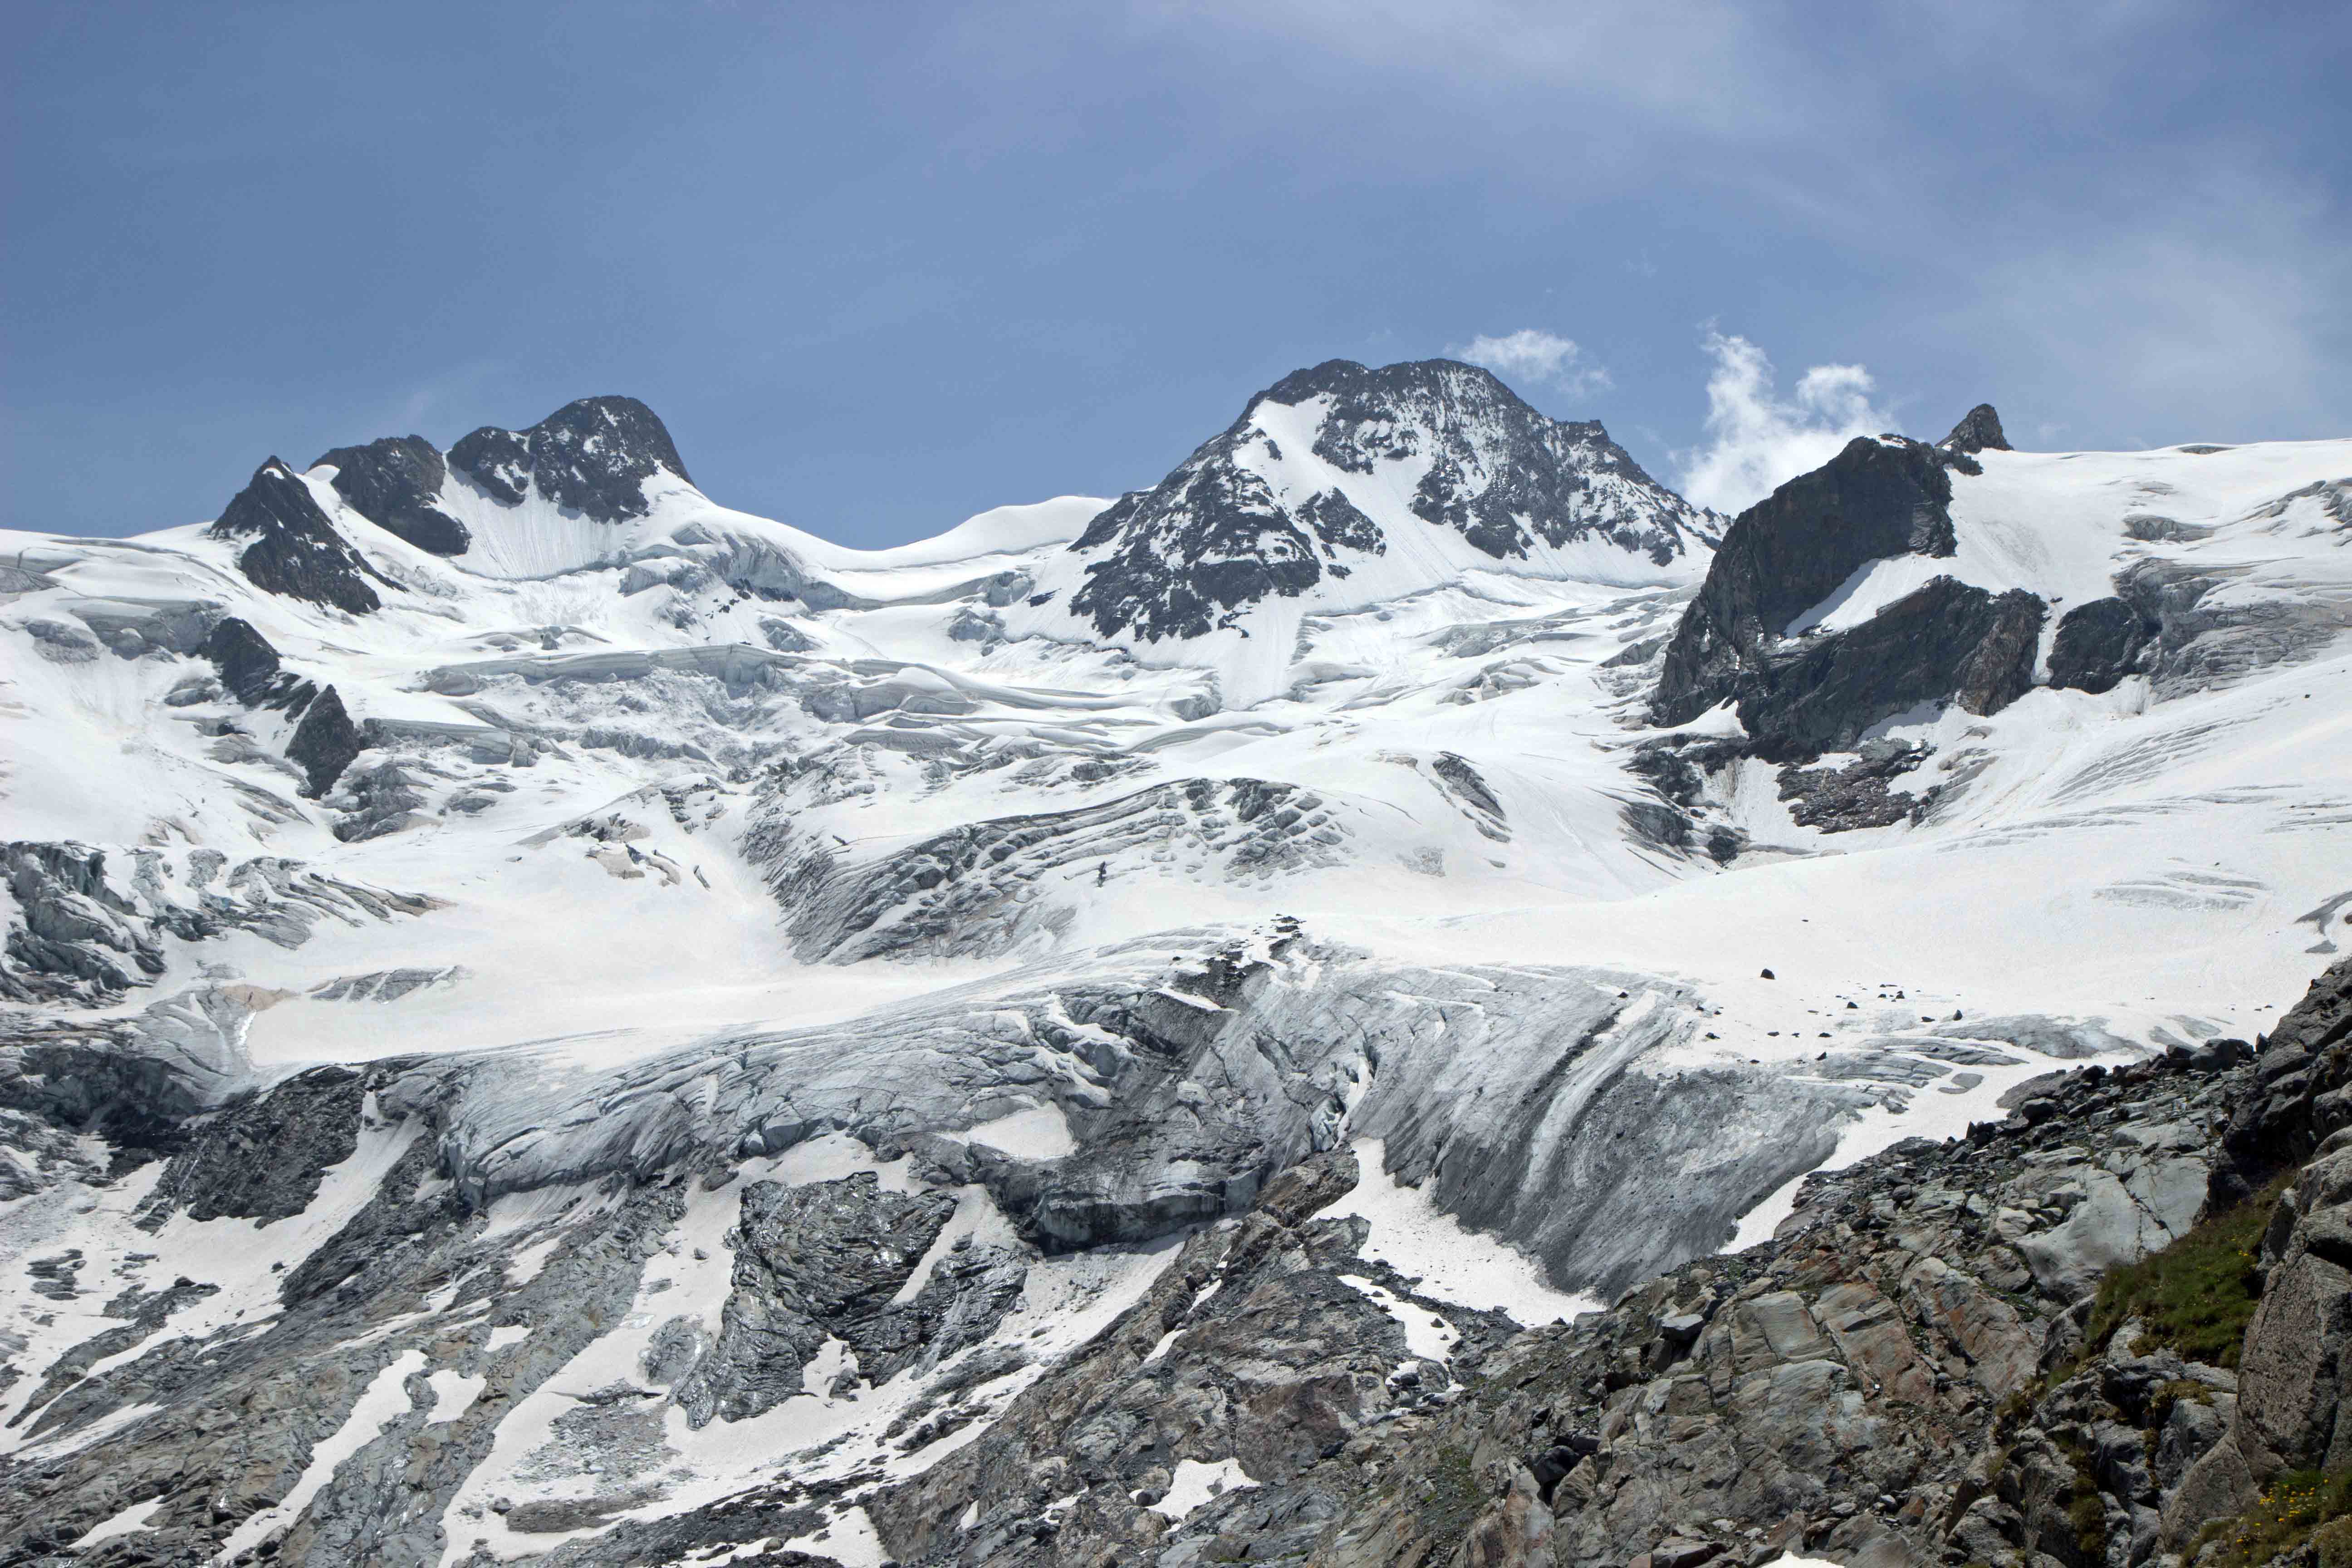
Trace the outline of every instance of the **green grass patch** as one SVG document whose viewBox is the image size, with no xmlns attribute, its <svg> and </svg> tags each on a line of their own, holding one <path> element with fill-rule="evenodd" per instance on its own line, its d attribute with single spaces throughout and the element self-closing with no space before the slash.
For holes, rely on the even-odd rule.
<svg viewBox="0 0 2352 1568">
<path fill-rule="evenodd" d="M 2088 1327 L 2090 1345 L 2103 1345 L 2126 1321 L 2137 1317 L 2145 1326 L 2142 1344 L 2164 1346 L 2192 1361 L 2235 1369 L 2246 1330 L 2261 1293 L 2255 1266 L 2262 1237 L 2291 1173 L 2239 1205 L 2202 1222 L 2166 1247 L 2134 1263 L 2111 1270 L 2101 1284 Z"/>
<path fill-rule="evenodd" d="M 2096 1484 L 2093 1461 L 2086 1445 L 2061 1440 L 2059 1446 L 2066 1455 L 2074 1470 L 2072 1495 L 2068 1510 L 2069 1521 L 2075 1533 L 2077 1549 L 2083 1561 L 2095 1563 L 2105 1561 L 2107 1541 L 2105 1507 Z"/>
<path fill-rule="evenodd" d="M 2208 1522 L 2186 1556 L 2192 1561 L 2210 1544 L 2220 1542 L 2220 1551 L 2200 1568 L 2252 1568 L 2315 1541 L 2324 1568 L 2339 1568 L 2352 1554 L 2352 1532 L 2347 1530 L 2347 1516 L 2352 1516 L 2352 1471 L 2326 1473 L 2304 1471 L 2281 1475 L 2262 1494 L 2256 1505 L 2239 1517 Z"/>
</svg>

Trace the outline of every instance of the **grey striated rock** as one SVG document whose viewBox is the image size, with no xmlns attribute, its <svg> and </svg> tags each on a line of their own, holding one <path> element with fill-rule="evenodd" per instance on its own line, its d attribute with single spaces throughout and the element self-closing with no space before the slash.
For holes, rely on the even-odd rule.
<svg viewBox="0 0 2352 1568">
<path fill-rule="evenodd" d="M 2268 1037 L 2255 1065 L 2259 1091 L 2244 1097 L 2234 1111 L 2212 1179 L 2212 1200 L 2218 1205 L 2238 1201 L 2281 1173 L 2301 1164 L 2352 1121 L 2352 960 L 2339 960 L 2314 983 L 2305 997 L 2283 1017 Z"/>
<path fill-rule="evenodd" d="M 2245 1339 L 2232 1406 L 2221 1435 L 2189 1467 L 2162 1510 L 2165 1543 L 2178 1550 L 2207 1520 L 2243 1512 L 2284 1471 L 2342 1470 L 2352 1464 L 2352 1421 L 2343 1418 L 2352 1368 L 2352 1110 L 2339 1091 L 2352 1077 L 2352 959 L 2333 965 L 2284 1019 L 2252 1068 L 2255 1083 L 2231 1120 L 2214 1195 L 2224 1202 L 2269 1171 L 2307 1157 L 2279 1202 L 2262 1246 L 2263 1292 Z"/>
<path fill-rule="evenodd" d="M 237 558 L 238 568 L 251 582 L 266 591 L 341 609 L 357 616 L 379 609 L 382 602 L 373 583 L 391 586 L 338 531 L 301 479 L 275 456 L 268 460 L 206 531 L 211 538 L 249 542 Z"/>
<path fill-rule="evenodd" d="M 338 469 L 332 486 L 346 503 L 375 523 L 421 549 L 444 556 L 463 554 L 471 542 L 464 524 L 436 504 L 446 478 L 446 467 L 442 454 L 421 436 L 383 437 L 362 447 L 337 447 L 323 454 L 311 466 L 332 465 Z"/>
<path fill-rule="evenodd" d="M 525 431 L 479 428 L 457 441 L 447 452 L 447 466 L 465 474 L 496 500 L 513 507 L 533 493 L 558 506 L 606 524 L 646 514 L 643 483 L 660 471 L 689 479 L 666 428 L 654 412 L 638 400 L 622 395 L 577 399 Z"/>
<path fill-rule="evenodd" d="M 1018 1264 L 933 1275 L 913 1300 L 900 1306 L 894 1300 L 956 1209 L 955 1198 L 939 1191 L 903 1195 L 880 1190 L 871 1173 L 800 1188 L 757 1182 L 746 1188 L 734 1247 L 734 1282 L 716 1341 L 676 1383 L 675 1392 L 692 1426 L 744 1419 L 803 1391 L 803 1371 L 829 1337 L 850 1346 L 859 1379 L 879 1385 L 908 1364 L 939 1359 L 989 1337 L 1019 1291 L 1024 1271 Z M 957 1312 L 964 1288 L 976 1287 L 980 1300 Z M 938 1331 L 952 1321 L 952 1332 L 942 1342 Z"/>
</svg>

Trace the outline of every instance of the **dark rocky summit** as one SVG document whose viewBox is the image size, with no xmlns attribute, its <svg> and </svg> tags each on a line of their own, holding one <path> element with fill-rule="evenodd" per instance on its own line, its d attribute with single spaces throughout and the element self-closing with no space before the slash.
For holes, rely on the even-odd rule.
<svg viewBox="0 0 2352 1568">
<path fill-rule="evenodd" d="M 390 585 L 338 531 L 302 480 L 275 456 L 266 462 L 207 531 L 213 539 L 251 541 L 236 559 L 238 567 L 258 588 L 358 614 L 376 611 L 382 602 L 370 580 Z"/>
<path fill-rule="evenodd" d="M 1653 709 L 1661 723 L 1685 723 L 1768 672 L 1770 650 L 1787 635 L 1791 622 L 1829 597 L 1864 565 L 1905 552 L 1941 558 L 1954 553 L 1949 473 L 1933 447 L 1899 438 L 1855 437 L 1831 463 L 1785 484 L 1736 519 L 1727 531 L 1706 581 L 1668 646 Z"/>
<path fill-rule="evenodd" d="M 1975 469 L 1969 453 L 2000 445 L 1998 416 L 1980 405 L 1940 447 L 1894 437 L 1857 437 L 1824 467 L 1787 483 L 1731 523 L 1703 585 L 1667 647 L 1651 708 L 1654 722 L 1678 726 L 1732 699 L 1759 755 L 1775 761 L 1802 760 L 1853 745 L 1872 726 L 1924 704 L 1955 701 L 1970 713 L 1993 713 L 2030 689 L 2045 605 L 2022 589 L 1997 595 L 1950 578 L 1937 578 L 1855 626 L 1828 634 L 1811 632 L 1800 620 L 1835 604 L 1841 591 L 1872 563 L 1907 553 L 1937 559 L 1954 553 L 1950 468 Z"/>
<path fill-rule="evenodd" d="M 482 427 L 464 437 L 449 449 L 446 461 L 501 503 L 517 506 L 532 491 L 558 506 L 606 523 L 646 515 L 643 482 L 662 470 L 688 479 L 688 475 L 662 421 L 643 402 L 625 396 L 596 396 L 574 401 L 525 431 Z"/>
<path fill-rule="evenodd" d="M 1151 489 L 1130 492 L 1097 516 L 1070 549 L 1094 557 L 1072 605 L 1108 637 L 1130 632 L 1148 640 L 1195 637 L 1236 624 L 1242 612 L 1271 596 L 1297 596 L 1328 577 L 1347 577 L 1353 561 L 1388 552 L 1383 529 L 1334 486 L 1303 497 L 1278 495 L 1254 463 L 1280 459 L 1280 446 L 1254 421 L 1263 405 L 1295 407 L 1325 400 L 1310 450 L 1344 475 L 1371 475 L 1382 462 L 1427 459 L 1409 506 L 1422 524 L 1451 530 L 1494 560 L 1524 558 L 1538 542 L 1556 548 L 1588 538 L 1664 565 L 1706 533 L 1706 516 L 1651 479 L 1597 422 L 1557 423 L 1536 412 L 1484 369 L 1439 359 L 1374 368 L 1336 360 L 1294 374 L 1252 398 L 1240 417 Z"/>
<path fill-rule="evenodd" d="M 1989 404 L 1979 404 L 1971 409 L 1954 427 L 1939 446 L 1947 451 L 1964 454 L 1972 454 L 1987 450 L 2012 450 L 2006 439 L 1997 411 Z"/>
<path fill-rule="evenodd" d="M 332 485 L 345 502 L 371 521 L 420 548 L 443 556 L 463 554 L 471 540 L 463 523 L 434 504 L 445 482 L 446 468 L 443 455 L 422 437 L 383 437 L 365 446 L 338 447 L 322 454 L 312 466 L 333 465 L 338 470 Z"/>
</svg>

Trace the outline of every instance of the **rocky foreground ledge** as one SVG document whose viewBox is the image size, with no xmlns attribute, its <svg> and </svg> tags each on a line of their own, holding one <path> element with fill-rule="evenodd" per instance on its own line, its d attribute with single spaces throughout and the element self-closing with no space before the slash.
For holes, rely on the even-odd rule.
<svg viewBox="0 0 2352 1568">
<path fill-rule="evenodd" d="M 1935 1563 L 2032 1568 L 2347 1561 L 2352 1426 L 2336 1423 L 2352 1348 L 2352 963 L 2351 960 L 2334 966 L 2258 1048 L 2223 1040 L 2114 1071 L 2093 1068 L 2046 1079 L 2008 1121 L 1943 1145 L 1916 1140 L 1806 1184 L 1769 1246 L 1685 1267 L 1628 1292 L 1611 1310 L 1485 1342 L 1469 1334 L 1444 1364 L 1404 1362 L 1347 1317 L 1357 1220 L 1313 1217 L 1355 1178 L 1343 1152 L 1292 1171 L 1244 1220 L 1199 1236 L 1153 1293 L 1089 1350 L 1030 1390 L 976 1443 L 866 1503 L 885 1547 L 908 1565 L 1308 1563 L 1350 1568 L 1757 1565 L 1798 1555 L 1865 1568 Z"/>
<path fill-rule="evenodd" d="M 1651 1278 L 1605 1310 L 1536 1329 L 1446 1300 L 1373 1256 L 1360 1186 L 1380 1173 L 1342 1144 L 1273 1175 L 1249 1209 L 1129 1258 L 1130 1291 L 982 1233 L 950 1237 L 947 1197 L 882 1187 L 871 1169 L 793 1183 L 719 1169 L 592 1190 L 556 1229 L 466 1214 L 431 1140 L 394 1105 L 400 1064 L 306 1073 L 193 1130 L 177 1154 L 142 1166 L 146 1203 L 295 1226 L 299 1263 L 237 1285 L 117 1289 L 130 1263 L 72 1248 L 27 1259 L 58 1321 L 16 1419 L 24 1446 L 0 1463 L 0 1564 L 192 1565 L 210 1563 L 965 1568 L 1192 1568 L 1226 1561 L 1350 1568 L 1754 1568 L 1792 1558 L 1858 1567 L 2113 1568 L 2352 1563 L 2352 1430 L 2336 1420 L 2352 1363 L 2352 959 L 2332 968 L 2264 1041 L 2218 1040 L 2125 1068 L 2055 1073 L 2012 1092 L 2013 1113 L 1947 1144 L 1915 1140 L 1802 1184 L 1771 1243 Z M 666 1448 L 766 1431 L 765 1447 L 698 1498 L 658 1489 Z M 890 1418 L 872 1440 L 777 1426 L 775 1412 L 832 1379 Z M 715 1337 L 673 1304 L 696 1292 L 727 1305 Z M 836 1340 L 856 1352 L 856 1376 L 824 1359 Z"/>
</svg>

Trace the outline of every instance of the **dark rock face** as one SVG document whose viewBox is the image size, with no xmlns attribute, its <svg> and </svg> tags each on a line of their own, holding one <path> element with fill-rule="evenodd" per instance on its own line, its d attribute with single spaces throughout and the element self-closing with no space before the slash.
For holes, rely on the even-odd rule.
<svg viewBox="0 0 2352 1568">
<path fill-rule="evenodd" d="M 2330 966 L 2269 1036 L 2257 1066 L 2258 1089 L 2239 1103 L 2224 1141 L 2225 1160 L 2215 1174 L 2215 1202 L 2232 1202 L 2261 1186 L 2275 1173 L 2303 1163 L 2336 1132 L 2352 1124 L 2352 958 Z"/>
<path fill-rule="evenodd" d="M 1988 450 L 2011 451 L 1997 412 L 1990 404 L 1979 404 L 1967 414 L 1939 445 L 1948 451 L 1969 454 Z"/>
<path fill-rule="evenodd" d="M 448 465 L 465 473 L 497 500 L 516 506 L 532 490 L 547 500 L 602 523 L 643 516 L 648 510 L 642 489 L 644 481 L 661 470 L 688 478 L 666 427 L 649 407 L 630 396 L 598 396 L 575 401 L 520 433 L 485 426 L 458 440 L 447 453 Z"/>
<path fill-rule="evenodd" d="M 230 616 L 218 623 L 201 650 L 202 656 L 215 666 L 223 687 L 247 707 L 259 705 L 271 694 L 282 668 L 277 650 L 246 620 Z"/>
<path fill-rule="evenodd" d="M 266 591 L 338 608 L 357 616 L 381 608 L 381 600 L 368 579 L 384 582 L 337 531 L 299 478 L 274 456 L 264 464 L 208 530 L 209 536 L 224 540 L 250 540 L 236 563 L 248 579 Z"/>
<path fill-rule="evenodd" d="M 1861 626 L 1803 647 L 1793 657 L 1772 658 L 1744 685 L 1738 710 L 1759 756 L 1770 762 L 1792 761 L 1852 748 L 1870 727 L 1916 707 L 1956 697 L 1970 712 L 1993 712 L 2030 687 L 2034 648 L 2043 612 L 2041 600 L 2018 589 L 1999 596 L 1949 578 L 1938 578 L 1886 607 Z"/>
<path fill-rule="evenodd" d="M 363 447 L 335 447 L 320 457 L 312 467 L 330 463 L 339 469 L 332 485 L 346 503 L 380 526 L 424 550 L 444 556 L 463 554 L 471 541 L 466 526 L 434 504 L 446 475 L 444 456 L 421 436 L 403 437 L 383 437 Z"/>
<path fill-rule="evenodd" d="M 329 686 L 310 704 L 288 744 L 287 756 L 306 771 L 309 782 L 306 793 L 314 798 L 324 795 L 367 744 L 360 728 L 350 717 L 334 687 Z"/>
<path fill-rule="evenodd" d="M 1017 1297 L 1027 1270 L 1018 1258 L 968 1246 L 954 1265 L 937 1268 L 909 1301 L 893 1301 L 956 1210 L 955 1197 L 940 1190 L 907 1194 L 883 1192 L 871 1173 L 797 1188 L 757 1182 L 746 1189 L 734 1246 L 734 1279 L 716 1342 L 675 1384 L 691 1425 L 745 1419 L 803 1392 L 804 1371 L 830 1336 L 849 1346 L 857 1362 L 848 1379 L 879 1384 L 918 1362 L 929 1365 L 990 1336 Z"/>
<path fill-rule="evenodd" d="M 1787 763 L 1852 746 L 1870 727 L 1917 705 L 1952 700 L 1971 713 L 1995 713 L 2031 689 L 2045 605 L 2022 589 L 1995 595 L 1951 578 L 1937 578 L 1854 627 L 1825 636 L 1792 631 L 1801 617 L 1832 604 L 1869 563 L 1906 553 L 1941 558 L 1955 553 L 1950 470 L 1980 471 L 1969 453 L 2001 446 L 1998 416 L 1980 405 L 1940 447 L 1894 437 L 1856 438 L 1828 464 L 1787 484 L 1733 521 L 1703 585 L 1667 645 L 1650 714 L 1659 725 L 1685 724 L 1729 698 L 1736 700 L 1759 757 Z"/>
<path fill-rule="evenodd" d="M 2095 693 L 2110 690 L 2126 676 L 2135 671 L 2141 652 L 2160 631 L 2160 626 L 2125 599 L 2111 596 L 2075 606 L 2060 620 L 2050 660 L 2051 686 Z"/>
<path fill-rule="evenodd" d="M 1307 536 L 1280 508 L 1270 487 L 1257 475 L 1196 456 L 1154 490 L 1129 493 L 1094 520 L 1073 549 L 1108 549 L 1112 552 L 1088 568 L 1088 582 L 1072 599 L 1073 609 L 1090 616 L 1106 637 L 1132 627 L 1148 639 L 1196 637 L 1234 623 L 1239 612 L 1270 596 L 1296 597 L 1322 579 L 1325 569 Z M 1187 569 L 1179 574 L 1167 569 L 1171 559 L 1183 559 Z"/>
<path fill-rule="evenodd" d="M 931 1564 L 1160 1563 L 1354 1562 L 1317 1554 L 1384 1435 L 1415 1427 L 1454 1395 L 1455 1378 L 1475 1375 L 1509 1329 L 1506 1321 L 1419 1297 L 1412 1282 L 1356 1255 L 1365 1222 L 1317 1216 L 1358 1178 L 1354 1159 L 1341 1149 L 1286 1172 L 1238 1225 L 1196 1235 L 1138 1306 L 1047 1378 L 1051 1390 L 1017 1398 L 984 1436 L 914 1479 L 881 1489 L 868 1506 L 887 1551 L 899 1561 Z M 1181 1467 L 1234 1460 L 1249 1479 L 1172 1524 L 1155 1513 Z M 1454 1342 L 1446 1364 L 1411 1352 L 1398 1319 L 1356 1280 L 1370 1285 L 1420 1320 L 1444 1323 Z M 1050 1536 L 1031 1526 L 1053 1495 L 1078 1494 Z"/>
<path fill-rule="evenodd" d="M 1727 531 L 1699 595 L 1686 611 L 1667 649 L 1653 710 L 1660 724 L 1684 724 L 1738 691 L 1747 680 L 1764 673 L 1769 649 L 1794 619 L 1829 597 L 1858 570 L 1873 561 L 1906 553 L 1948 557 L 1956 548 L 1948 510 L 1952 486 L 1944 460 L 1932 447 L 1899 438 L 1857 437 L 1828 464 L 1783 486 L 1735 520 Z"/>
<path fill-rule="evenodd" d="M 1993 624 L 1960 667 L 1954 686 L 1954 699 L 1964 710 L 1979 715 L 1993 714 L 2022 696 L 2032 688 L 2036 652 L 2048 607 L 2040 597 L 2023 590 L 2010 590 L 1993 599 Z"/>
<path fill-rule="evenodd" d="M 328 1066 L 310 1069 L 247 1100 L 227 1107 L 202 1124 L 160 1177 L 155 1194 L 199 1221 L 228 1216 L 271 1222 L 302 1213 L 316 1197 L 325 1170 L 352 1156 L 366 1084 L 361 1074 L 344 1067 Z"/>
<path fill-rule="evenodd" d="M 1597 422 L 1565 424 L 1539 416 L 1483 369 L 1440 360 L 1373 368 L 1337 360 L 1293 374 L 1254 398 L 1233 426 L 1202 446 L 1155 489 L 1129 493 L 1097 517 L 1071 549 L 1094 557 L 1071 606 L 1108 636 L 1131 632 L 1149 640 L 1196 637 L 1236 624 L 1243 611 L 1272 596 L 1297 596 L 1326 578 L 1349 575 L 1350 557 L 1384 555 L 1389 544 L 1381 526 L 1334 487 L 1303 497 L 1279 495 L 1253 463 L 1279 458 L 1279 447 L 1252 419 L 1263 405 L 1294 407 L 1319 398 L 1328 400 L 1310 449 L 1343 473 L 1371 475 L 1381 462 L 1424 457 L 1430 461 L 1409 506 L 1424 524 L 1452 530 L 1496 561 L 1524 558 L 1537 542 L 1557 547 L 1591 538 L 1663 565 L 1685 553 L 1705 516 L 1649 478 Z"/>
</svg>

